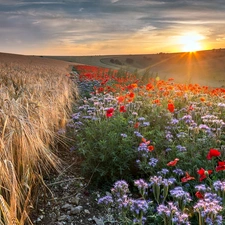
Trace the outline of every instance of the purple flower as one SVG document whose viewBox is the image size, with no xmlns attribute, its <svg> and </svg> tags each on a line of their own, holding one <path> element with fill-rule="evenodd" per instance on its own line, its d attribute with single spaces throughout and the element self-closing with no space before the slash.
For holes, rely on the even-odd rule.
<svg viewBox="0 0 225 225">
<path fill-rule="evenodd" d="M 179 119 L 178 121 L 177 119 L 173 118 L 170 123 L 173 125 L 175 125 L 179 123 Z"/>
<path fill-rule="evenodd" d="M 158 176 L 153 176 L 155 177 L 150 177 L 150 182 L 151 180 L 150 186 L 152 186 L 154 184 L 158 185 L 159 187 L 162 183 L 162 177 L 160 176 L 156 177 Z"/>
<path fill-rule="evenodd" d="M 131 209 L 130 207 L 131 212 L 135 213 L 136 215 L 140 215 L 141 212 L 145 212 L 144 213 L 148 210 L 148 204 L 146 200 L 142 200 L 138 199 L 136 200 L 132 200 Z"/>
<path fill-rule="evenodd" d="M 128 196 L 127 195 L 123 195 L 122 197 L 117 199 L 116 202 L 118 206 L 119 209 L 129 209 L 132 203 L 132 200 L 128 198 Z"/>
<path fill-rule="evenodd" d="M 159 205 L 157 208 L 158 214 L 163 216 L 167 218 L 166 220 L 171 220 L 169 221 L 174 223 L 172 224 L 181 225 L 190 225 L 190 222 L 188 220 L 188 215 L 185 213 L 181 212 L 173 202 L 169 202 L 168 205 L 169 206 L 163 205 Z"/>
<path fill-rule="evenodd" d="M 174 212 L 178 211 L 178 209 L 176 205 L 175 206 L 173 202 L 168 202 L 168 206 L 166 206 L 162 204 L 157 207 L 157 212 L 158 210 L 159 215 L 165 215 L 166 217 L 170 217 Z"/>
<path fill-rule="evenodd" d="M 134 131 L 135 136 L 138 137 L 143 137 L 143 135 L 140 135 L 142 134 L 137 131 Z"/>
<path fill-rule="evenodd" d="M 120 198 L 122 198 L 125 194 L 129 192 L 128 185 L 126 181 L 122 180 L 121 181 L 117 181 L 114 185 L 114 186 L 111 190 L 112 193 L 116 196 Z"/>
<path fill-rule="evenodd" d="M 151 167 L 155 167 L 157 165 L 158 161 L 158 159 L 154 158 L 150 158 L 149 162 L 148 163 Z"/>
<path fill-rule="evenodd" d="M 196 185 L 195 188 L 198 192 L 199 191 L 205 192 L 210 190 L 210 188 L 205 186 L 205 184 L 199 184 L 201 185 Z"/>
<path fill-rule="evenodd" d="M 221 191 L 225 192 L 225 181 L 222 181 L 224 182 L 217 180 L 219 181 L 215 181 L 213 184 L 214 189 L 217 191 Z"/>
<path fill-rule="evenodd" d="M 222 225 L 223 223 L 223 219 L 221 215 L 217 215 L 215 219 L 215 223 L 218 225 Z"/>
<path fill-rule="evenodd" d="M 187 133 L 183 132 L 181 132 L 176 135 L 178 139 L 179 138 L 185 138 L 187 135 Z"/>
<path fill-rule="evenodd" d="M 139 180 L 134 181 L 134 185 L 137 186 L 138 189 L 141 190 L 149 188 L 148 187 L 148 183 L 146 183 L 143 179 L 139 179 Z"/>
<path fill-rule="evenodd" d="M 205 219 L 205 223 L 208 225 L 213 225 L 214 224 L 212 219 L 208 217 Z"/>
<path fill-rule="evenodd" d="M 204 130 L 208 130 L 209 132 L 210 128 L 208 126 L 204 124 L 200 124 L 199 127 L 200 129 Z"/>
<path fill-rule="evenodd" d="M 178 168 L 178 169 L 173 170 L 173 172 L 179 176 L 185 175 L 184 174 L 183 170 Z"/>
<path fill-rule="evenodd" d="M 111 196 L 105 196 L 103 197 L 98 200 L 98 204 L 103 204 L 108 205 L 113 203 L 113 200 Z"/>
<path fill-rule="evenodd" d="M 169 148 L 165 148 L 167 149 L 164 151 L 169 152 L 173 149 Z"/>
<path fill-rule="evenodd" d="M 173 136 L 170 131 L 166 131 L 166 138 L 168 141 L 172 141 L 173 137 Z"/>
<path fill-rule="evenodd" d="M 143 122 L 143 126 L 145 127 L 150 125 L 150 122 Z"/>
<path fill-rule="evenodd" d="M 148 149 L 148 145 L 145 143 L 141 143 L 138 148 L 138 151 L 145 154 L 148 154 L 149 150 Z"/>
<path fill-rule="evenodd" d="M 178 211 L 176 211 L 172 219 L 172 222 L 177 225 L 190 225 L 190 223 L 188 219 L 188 214 Z"/>
<path fill-rule="evenodd" d="M 144 121 L 146 119 L 144 117 L 140 117 L 139 119 L 138 117 L 138 121 Z"/>
<path fill-rule="evenodd" d="M 221 198 L 220 198 L 215 194 L 209 193 L 205 193 L 204 198 L 199 200 L 194 207 L 194 211 L 199 212 L 202 217 L 207 218 L 207 216 L 211 215 L 215 216 L 214 217 L 218 215 L 219 212 L 223 210 L 223 207 L 221 205 Z"/>
<path fill-rule="evenodd" d="M 181 120 L 183 120 L 185 123 L 189 124 L 193 122 L 191 115 L 186 115 L 182 117 Z"/>
<path fill-rule="evenodd" d="M 210 202 L 211 201 L 213 200 L 218 202 L 218 204 L 220 204 L 222 200 L 222 198 L 217 195 L 218 194 L 207 192 L 209 193 L 205 193 L 205 197 L 204 195 L 206 201 Z"/>
<path fill-rule="evenodd" d="M 192 201 L 192 200 L 189 193 L 184 191 L 182 188 L 183 187 L 175 187 L 174 189 L 170 191 L 171 197 L 172 195 L 175 199 L 179 199 L 183 200 L 184 203 Z"/>
<path fill-rule="evenodd" d="M 80 113 L 76 113 L 72 114 L 71 118 L 72 116 L 72 119 L 77 120 L 81 119 L 80 118 Z"/>
<path fill-rule="evenodd" d="M 164 179 L 162 180 L 162 184 L 165 186 L 169 186 L 176 182 L 176 179 L 174 178 L 170 178 L 168 179 Z"/>
<path fill-rule="evenodd" d="M 169 170 L 164 168 L 162 170 L 157 172 L 158 175 L 165 175 L 170 172 L 169 171 Z"/>
<path fill-rule="evenodd" d="M 176 147 L 178 151 L 182 152 L 186 151 L 186 147 L 179 145 L 176 146 Z"/>
<path fill-rule="evenodd" d="M 121 137 L 126 138 L 127 136 L 127 134 L 121 133 Z"/>
</svg>

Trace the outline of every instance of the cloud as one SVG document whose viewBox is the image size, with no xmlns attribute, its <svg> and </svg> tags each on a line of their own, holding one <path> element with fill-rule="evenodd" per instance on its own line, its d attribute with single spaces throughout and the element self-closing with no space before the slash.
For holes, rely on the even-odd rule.
<svg viewBox="0 0 225 225">
<path fill-rule="evenodd" d="M 225 5 L 222 0 L 161 0 L 102 0 L 51 0 L 46 1 L 28 0 L 0 0 L 0 48 L 11 46 L 18 48 L 18 43 L 25 48 L 30 48 L 37 45 L 44 46 L 60 45 L 59 49 L 63 49 L 63 45 L 68 51 L 67 45 L 77 49 L 79 45 L 82 49 L 89 46 L 96 46 L 92 50 L 99 48 L 102 52 L 105 49 L 111 50 L 118 45 L 122 49 L 127 49 L 136 44 L 143 48 L 146 42 L 145 49 L 151 50 L 147 45 L 167 41 L 187 30 L 196 30 L 206 37 L 208 41 L 218 41 L 222 42 L 224 36 L 223 29 L 223 25 L 225 21 Z M 160 44 L 161 48 L 166 45 Z"/>
</svg>

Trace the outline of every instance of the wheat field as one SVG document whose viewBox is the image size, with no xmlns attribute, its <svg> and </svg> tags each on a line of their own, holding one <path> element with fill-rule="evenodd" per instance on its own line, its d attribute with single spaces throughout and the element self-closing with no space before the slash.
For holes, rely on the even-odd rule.
<svg viewBox="0 0 225 225">
<path fill-rule="evenodd" d="M 71 70 L 71 66 L 69 63 L 56 60 L 46 59 L 39 57 L 14 55 L 10 54 L 0 53 L 0 172 L 0 224 L 6 224 L 6 225 L 31 223 L 29 220 L 29 209 L 32 205 L 31 197 L 33 189 L 42 181 L 42 174 L 48 172 L 50 168 L 60 170 L 60 161 L 53 152 L 52 149 L 56 142 L 61 141 L 57 131 L 65 126 L 65 122 L 70 112 L 72 103 L 74 96 L 77 92 L 76 86 L 67 75 Z"/>
</svg>

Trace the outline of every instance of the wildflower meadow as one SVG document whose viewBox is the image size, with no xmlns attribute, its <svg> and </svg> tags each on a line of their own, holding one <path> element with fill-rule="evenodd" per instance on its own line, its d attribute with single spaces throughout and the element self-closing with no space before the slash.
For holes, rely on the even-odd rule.
<svg viewBox="0 0 225 225">
<path fill-rule="evenodd" d="M 90 178 L 92 185 L 104 190 L 102 196 L 98 200 L 99 205 L 106 209 L 105 224 L 137 225 L 150 224 L 179 225 L 183 224 L 204 225 L 217 225 L 224 224 L 225 192 L 225 181 L 224 177 L 225 167 L 225 89 L 202 86 L 195 84 L 176 83 L 173 79 L 161 80 L 158 75 L 150 74 L 141 75 L 129 73 L 123 70 L 116 71 L 90 66 L 80 65 L 73 68 L 79 74 L 77 78 L 80 94 L 80 98 L 74 107 L 74 111 L 68 124 L 67 134 L 73 138 L 74 142 L 71 151 L 76 151 L 82 161 L 82 171 L 85 176 Z"/>
</svg>

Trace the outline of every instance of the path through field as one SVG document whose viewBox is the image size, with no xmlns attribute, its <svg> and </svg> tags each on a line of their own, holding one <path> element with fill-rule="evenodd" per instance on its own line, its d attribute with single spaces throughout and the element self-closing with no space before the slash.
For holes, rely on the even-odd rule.
<svg viewBox="0 0 225 225">
<path fill-rule="evenodd" d="M 33 223 L 39 225 L 89 225 L 93 224 L 102 225 L 100 218 L 103 212 L 101 208 L 98 205 L 96 200 L 100 194 L 96 191 L 90 191 L 87 186 L 89 181 L 85 179 L 79 175 L 79 160 L 73 152 L 71 152 L 67 149 L 58 150 L 58 156 L 64 161 L 63 165 L 64 171 L 60 174 L 51 173 L 45 181 L 47 187 L 40 188 L 38 195 L 39 196 L 37 205 L 35 206 L 36 210 L 33 211 L 32 220 Z"/>
</svg>

